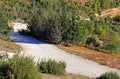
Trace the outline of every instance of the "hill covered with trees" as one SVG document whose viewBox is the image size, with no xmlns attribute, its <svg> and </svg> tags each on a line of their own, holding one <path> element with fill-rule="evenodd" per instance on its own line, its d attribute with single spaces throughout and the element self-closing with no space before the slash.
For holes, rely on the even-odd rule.
<svg viewBox="0 0 120 79">
<path fill-rule="evenodd" d="M 119 45 L 120 43 L 118 39 L 119 35 L 119 33 L 117 30 L 119 30 L 119 15 L 115 17 L 112 18 L 108 17 L 105 18 L 97 17 L 94 15 L 97 11 L 95 11 L 96 6 L 93 5 L 97 5 L 96 2 L 101 4 L 101 6 L 99 6 L 100 10 L 99 11 L 109 8 L 111 7 L 110 2 L 109 0 L 108 0 L 109 2 L 105 2 L 104 1 L 105 6 L 103 6 L 103 3 L 101 3 L 102 1 L 97 0 L 93 2 L 90 5 L 94 7 L 87 6 L 88 2 L 84 5 L 82 3 L 81 5 L 75 2 L 74 2 L 67 0 L 44 1 L 46 0 L 43 1 L 36 1 L 36 7 L 35 14 L 33 17 L 29 22 L 29 24 L 28 28 L 31 34 L 36 37 L 43 40 L 53 43 L 55 43 L 57 44 L 62 42 L 63 43 L 66 45 L 70 44 L 83 45 L 93 49 L 96 49 L 102 51 L 109 51 L 110 53 L 115 52 L 115 53 L 119 53 Z M 81 16 L 87 17 L 91 20 L 88 20 L 81 18 Z M 107 7 L 107 3 L 109 3 L 110 6 Z M 83 13 L 80 12 L 85 12 Z M 119 6 L 118 4 L 117 6 Z M 115 5 L 114 7 L 116 7 Z M 96 10 L 98 10 L 97 8 Z M 116 31 L 115 29 L 116 28 Z"/>
<path fill-rule="evenodd" d="M 9 36 L 10 32 L 11 34 L 11 29 L 12 28 L 8 27 L 7 22 L 9 20 L 14 20 L 18 18 L 19 18 L 26 21 L 29 24 L 28 29 L 29 33 L 38 39 L 57 44 L 62 43 L 63 43 L 67 46 L 69 44 L 82 45 L 90 48 L 99 50 L 104 51 L 109 51 L 110 53 L 115 52 L 115 53 L 119 53 L 119 48 L 120 46 L 118 38 L 120 34 L 119 30 L 120 30 L 119 25 L 120 27 L 120 21 L 119 23 L 120 17 L 119 15 L 118 15 L 112 18 L 108 17 L 103 18 L 99 16 L 95 16 L 96 13 L 100 14 L 103 10 L 115 7 L 119 7 L 120 5 L 120 1 L 118 0 L 83 0 L 85 1 L 77 0 L 6 0 L 2 0 L 0 1 L 1 9 L 0 7 L 1 13 L 1 19 L 2 17 L 1 21 L 3 25 L 1 25 L 1 28 L 3 27 L 3 31 L 2 29 L 0 29 L 1 34 Z"/>
</svg>

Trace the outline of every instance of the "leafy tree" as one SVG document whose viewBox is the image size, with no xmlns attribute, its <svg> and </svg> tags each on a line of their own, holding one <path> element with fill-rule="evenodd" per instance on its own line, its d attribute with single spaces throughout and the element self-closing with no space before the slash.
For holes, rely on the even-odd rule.
<svg viewBox="0 0 120 79">
<path fill-rule="evenodd" d="M 5 38 L 5 37 L 9 37 L 12 32 L 12 28 L 8 26 L 8 19 L 2 10 L 0 10 L 0 37 Z"/>
<path fill-rule="evenodd" d="M 79 21 L 77 19 L 77 14 L 74 12 L 76 12 L 78 8 L 76 7 L 79 7 L 75 4 L 72 4 L 72 3 L 66 0 L 64 1 L 60 1 L 60 5 L 59 6 L 54 4 L 54 2 L 50 1 L 51 2 L 47 1 L 42 1 L 41 0 L 40 5 L 45 7 L 40 7 L 42 8 L 37 11 L 37 13 L 36 11 L 34 16 L 31 20 L 29 24 L 28 28 L 33 35 L 41 39 L 46 40 L 52 43 L 59 43 L 60 41 L 64 41 L 66 44 L 71 43 L 75 43 L 78 39 L 79 42 L 78 36 L 79 38 L 79 31 L 80 33 L 79 25 Z M 55 6 L 56 6 L 60 7 L 56 9 L 54 7 Z M 50 5 L 43 4 L 46 3 Z M 83 35 L 81 34 L 82 35 L 81 37 L 81 39 Z M 54 6 L 52 6 L 53 4 Z M 36 23 L 33 23 L 34 22 Z"/>
<path fill-rule="evenodd" d="M 108 43 L 105 45 L 107 51 L 108 50 L 110 53 L 114 53 L 113 52 L 116 48 L 116 46 L 114 44 Z"/>
<path fill-rule="evenodd" d="M 106 9 L 110 7 L 110 0 L 100 0 L 101 4 L 101 7 L 105 9 Z"/>
<path fill-rule="evenodd" d="M 46 32 L 45 30 L 46 36 L 47 41 L 48 40 L 52 43 L 56 43 L 56 44 L 60 43 L 62 39 L 61 34 L 61 29 L 59 20 L 56 18 L 50 17 L 52 18 L 49 18 L 46 24 L 46 26 L 47 26 L 49 27 L 45 28 Z"/>
<path fill-rule="evenodd" d="M 92 48 L 94 47 L 97 48 L 100 46 L 99 41 L 98 43 L 99 40 L 97 36 L 91 36 L 86 39 L 86 43 L 87 47 L 91 46 L 89 47 Z M 92 47 L 92 46 L 93 46 L 93 47 Z"/>
<path fill-rule="evenodd" d="M 94 31 L 95 35 L 96 33 L 100 39 L 104 39 L 105 37 L 105 29 L 102 28 L 102 26 L 97 26 Z"/>
<path fill-rule="evenodd" d="M 12 56 L 14 57 L 10 59 L 6 58 L 1 60 L 3 61 L 0 61 L 0 78 L 3 79 L 41 79 L 41 74 L 38 69 L 35 65 L 35 64 L 32 58 L 28 57 L 21 56 L 17 55 L 14 55 L 16 56 Z"/>
<path fill-rule="evenodd" d="M 94 11 L 97 12 L 101 10 L 101 6 L 100 8 L 101 4 L 99 0 L 95 0 L 93 7 Z"/>
<path fill-rule="evenodd" d="M 70 43 L 74 43 L 80 40 L 78 39 L 77 41 L 77 37 L 80 37 L 78 36 L 79 34 L 79 28 L 77 20 L 76 22 L 76 17 L 74 16 L 67 15 L 68 16 L 66 16 L 66 15 L 62 16 L 61 20 L 62 18 L 61 23 L 61 25 L 63 29 L 62 31 L 63 33 L 62 37 L 63 35 L 63 39 L 62 39 L 66 44 Z M 63 20 L 63 18 L 64 18 L 64 19 Z M 67 29 L 64 29 L 65 28 Z"/>
<path fill-rule="evenodd" d="M 86 25 L 90 23 L 91 24 L 91 23 L 83 20 L 79 22 L 78 27 L 78 31 L 77 29 L 78 33 L 77 32 L 78 36 L 76 37 L 77 39 L 76 38 L 76 43 L 81 44 L 83 41 L 84 43 L 84 41 L 87 36 L 87 35 L 91 34 L 91 33 L 93 29 L 91 25 L 90 25 Z M 90 27 L 90 28 L 89 29 L 89 27 Z"/>
</svg>

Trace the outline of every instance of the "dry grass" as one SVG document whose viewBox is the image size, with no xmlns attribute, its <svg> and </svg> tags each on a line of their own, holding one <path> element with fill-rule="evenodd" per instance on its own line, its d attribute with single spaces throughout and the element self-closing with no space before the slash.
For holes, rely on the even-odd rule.
<svg viewBox="0 0 120 79">
<path fill-rule="evenodd" d="M 120 7 L 116 7 L 118 8 L 113 8 L 107 9 L 102 11 L 100 17 L 104 17 L 102 18 L 109 16 L 109 17 L 113 17 L 119 14 L 120 14 Z"/>
<path fill-rule="evenodd" d="M 94 79 L 92 78 L 91 78 L 79 75 L 72 74 L 68 74 L 65 76 L 59 76 L 48 74 L 42 74 L 42 79 Z"/>
<path fill-rule="evenodd" d="M 114 54 L 110 54 L 98 51 L 86 48 L 87 47 L 82 47 L 73 45 L 73 46 L 66 47 L 63 45 L 58 45 L 58 47 L 69 52 L 73 54 L 75 54 L 79 56 L 81 56 L 87 59 L 94 61 L 103 65 L 106 65 L 113 68 L 117 68 L 120 69 L 120 55 Z"/>
<path fill-rule="evenodd" d="M 19 47 L 17 44 L 16 44 L 12 42 L 2 40 L 1 38 L 0 40 L 0 51 L 7 51 L 17 53 L 21 51 L 20 45 Z"/>
</svg>

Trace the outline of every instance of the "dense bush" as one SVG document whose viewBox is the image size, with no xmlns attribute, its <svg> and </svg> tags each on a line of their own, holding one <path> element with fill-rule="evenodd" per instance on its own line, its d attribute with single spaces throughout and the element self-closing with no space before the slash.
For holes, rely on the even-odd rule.
<svg viewBox="0 0 120 79">
<path fill-rule="evenodd" d="M 0 7 L 5 13 L 9 19 L 13 20 L 19 18 L 25 20 L 26 20 L 27 17 L 27 19 L 31 16 L 29 16 L 31 13 L 33 8 L 31 7 L 33 6 L 31 1 L 29 0 L 11 0 L 5 1 L 7 0 L 4 0 L 0 1 L 0 3 L 1 7 Z"/>
<path fill-rule="evenodd" d="M 46 41 L 57 44 L 61 42 L 65 43 L 66 44 L 70 43 L 79 44 L 84 41 L 84 40 L 89 33 L 88 29 L 90 29 L 90 32 L 94 31 L 93 30 L 93 28 L 90 28 L 94 26 L 94 23 L 90 21 L 91 22 L 82 20 L 80 22 L 79 18 L 80 19 L 78 12 L 79 13 L 78 7 L 79 9 L 78 5 L 67 0 L 60 0 L 59 4 L 58 6 L 56 1 L 56 4 L 54 1 L 50 1 L 44 0 L 46 1 L 42 1 L 41 0 L 40 5 L 44 7 L 40 7 L 37 11 L 33 12 L 35 13 L 33 17 L 30 19 L 28 29 L 32 35 L 33 35 L 38 38 L 43 40 Z M 48 5 L 44 4 L 46 3 L 50 4 Z M 49 6 L 50 5 L 52 6 Z"/>
<path fill-rule="evenodd" d="M 108 42 L 105 46 L 105 49 L 109 51 L 110 53 L 114 53 L 113 52 L 116 48 L 115 44 L 109 43 Z"/>
<path fill-rule="evenodd" d="M 86 40 L 86 46 L 93 49 L 95 48 L 95 49 L 99 47 L 100 45 L 98 41 L 99 40 L 98 37 L 94 36 L 90 36 L 92 37 L 88 37 Z"/>
<path fill-rule="evenodd" d="M 40 62 L 38 62 L 38 67 L 40 71 L 40 72 L 45 73 L 53 74 L 58 75 L 65 75 L 66 74 L 65 67 L 66 69 L 66 64 L 63 62 L 57 62 L 53 60 L 49 60 L 47 61 L 43 60 Z"/>
<path fill-rule="evenodd" d="M 111 8 L 118 7 L 120 6 L 120 4 L 119 0 L 111 0 L 113 1 L 107 0 L 95 0 L 94 2 L 91 0 L 89 0 L 89 1 L 85 3 L 85 5 L 92 9 L 92 10 L 96 12 L 100 12 L 105 9 Z"/>
<path fill-rule="evenodd" d="M 0 37 L 5 38 L 9 37 L 12 32 L 12 28 L 8 26 L 8 18 L 7 17 L 1 9 L 0 11 Z"/>
<path fill-rule="evenodd" d="M 67 44 L 85 45 L 88 47 L 99 50 L 100 48 L 103 52 L 103 50 L 108 50 L 109 52 L 116 53 L 114 50 L 118 49 L 115 43 L 114 46 L 109 44 L 106 44 L 106 41 L 115 38 L 117 39 L 118 35 L 120 35 L 120 27 L 119 16 L 114 17 L 116 18 L 112 18 L 108 17 L 104 18 L 95 17 L 94 13 L 91 13 L 88 18 L 89 20 L 84 19 L 86 18 L 82 18 L 80 17 L 81 13 L 79 10 L 80 9 L 81 11 L 81 7 L 77 4 L 67 0 L 60 0 L 59 3 L 58 3 L 54 1 L 49 1 L 46 0 L 42 1 L 37 1 L 37 4 L 39 4 L 38 8 L 34 11 L 34 15 L 33 16 L 30 20 L 28 24 L 28 30 L 32 35 L 41 40 L 57 44 L 62 42 L 63 43 L 67 46 L 69 45 Z M 102 10 L 110 7 L 110 3 L 112 3 L 108 0 L 104 1 L 105 0 L 95 0 L 95 3 L 90 3 L 92 8 L 94 7 L 93 11 L 94 10 Z M 86 6 L 90 6 L 90 5 L 86 3 Z M 94 37 L 89 37 L 91 36 L 96 36 Z M 96 38 L 97 36 L 97 40 Z M 46 5 L 47 4 L 49 5 Z M 60 5 L 57 5 L 58 4 Z"/>
<path fill-rule="evenodd" d="M 41 76 L 39 72 L 37 67 L 35 65 L 32 58 L 28 57 L 21 56 L 15 55 L 12 59 L 8 59 L 6 62 L 6 60 L 2 60 L 0 63 L 0 79 L 40 79 L 41 77 L 39 76 Z"/>
<path fill-rule="evenodd" d="M 38 11 L 39 14 L 37 14 L 33 17 L 29 23 L 28 29 L 29 29 L 31 34 L 39 39 L 49 42 L 54 43 L 56 44 L 60 42 L 62 38 L 61 37 L 61 32 L 60 23 L 58 19 L 60 19 L 56 16 L 55 18 L 55 16 L 46 18 L 44 15 L 43 11 L 41 10 Z"/>
<path fill-rule="evenodd" d="M 120 54 L 120 40 L 116 39 L 113 39 L 105 41 L 104 45 L 105 43 L 104 47 L 105 45 L 105 48 L 106 50 L 110 52 L 108 53 L 113 53 Z"/>
<path fill-rule="evenodd" d="M 111 73 L 106 73 L 102 75 L 98 78 L 96 79 L 120 79 L 120 76 L 116 73 L 109 72 Z"/>
</svg>

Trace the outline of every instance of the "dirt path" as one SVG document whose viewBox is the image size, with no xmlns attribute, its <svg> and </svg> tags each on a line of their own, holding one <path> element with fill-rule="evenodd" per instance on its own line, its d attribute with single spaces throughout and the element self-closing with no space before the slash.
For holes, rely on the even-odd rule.
<svg viewBox="0 0 120 79">
<path fill-rule="evenodd" d="M 120 14 L 120 7 L 116 7 L 118 8 L 113 8 L 102 11 L 100 17 L 104 17 L 108 16 L 112 17 L 116 15 Z"/>
<path fill-rule="evenodd" d="M 38 59 L 44 59 L 42 58 L 49 59 L 53 59 L 57 61 L 64 61 L 67 65 L 67 69 L 66 67 L 67 72 L 77 74 L 83 75 L 95 78 L 96 77 L 97 77 L 106 72 L 111 72 L 109 71 L 118 72 L 116 73 L 120 74 L 120 70 L 115 69 L 107 67 L 108 66 L 104 66 L 94 62 L 75 55 L 69 53 L 58 48 L 54 45 L 48 44 L 37 40 L 32 38 L 32 37 L 23 36 L 21 35 L 17 32 L 18 30 L 24 28 L 25 30 L 26 24 L 16 23 L 14 23 L 14 32 L 12 36 L 11 37 L 16 40 L 16 43 L 22 47 L 26 56 L 29 56 L 34 57 L 34 61 L 38 61 Z"/>
</svg>

